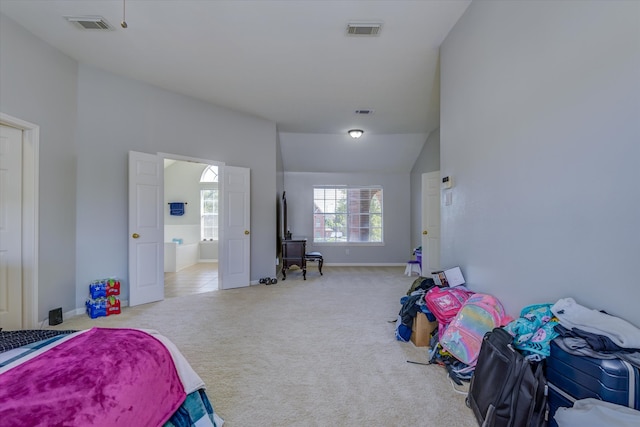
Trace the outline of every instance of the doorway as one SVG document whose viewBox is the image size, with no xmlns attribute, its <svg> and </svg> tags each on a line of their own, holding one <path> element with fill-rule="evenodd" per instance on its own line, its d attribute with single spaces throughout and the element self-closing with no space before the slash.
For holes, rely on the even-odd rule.
<svg viewBox="0 0 640 427">
<path fill-rule="evenodd" d="M 438 171 L 422 174 L 422 238 L 421 242 L 422 248 L 422 272 L 424 276 L 428 276 L 432 271 L 440 270 L 440 213 L 441 205 L 440 172 Z"/>
<path fill-rule="evenodd" d="M 189 160 L 165 157 L 164 162 L 164 247 L 164 280 L 165 298 L 169 298 L 219 290 L 218 261 L 219 246 L 218 241 L 218 216 L 219 196 L 218 179 L 219 169 L 217 164 L 205 161 Z"/>
<path fill-rule="evenodd" d="M 20 145 L 21 154 L 17 161 L 12 160 L 12 164 L 19 163 L 19 172 L 14 168 L 12 173 L 18 173 L 20 181 L 19 196 L 18 203 L 7 203 L 5 207 L 13 211 L 12 216 L 19 219 L 21 232 L 18 238 L 21 248 L 18 255 L 20 279 L 17 283 L 9 281 L 0 287 L 5 286 L 7 291 L 12 286 L 12 293 L 20 295 L 18 307 L 21 313 L 11 315 L 11 325 L 5 324 L 4 320 L 0 319 L 0 327 L 8 329 L 28 329 L 35 328 L 38 323 L 38 238 L 37 228 L 38 208 L 38 170 L 39 126 L 0 112 L 0 124 L 5 128 L 15 128 L 18 132 L 16 145 Z M 2 195 L 7 195 L 3 188 Z M 12 305 L 11 310 L 16 307 Z"/>
<path fill-rule="evenodd" d="M 250 169 L 211 161 L 161 153 L 153 154 L 129 151 L 129 172 L 128 189 L 129 201 L 128 240 L 129 282 L 129 306 L 135 306 L 164 299 L 164 214 L 171 206 L 166 204 L 164 197 L 164 167 L 162 163 L 165 158 L 197 163 L 218 164 L 221 170 L 220 195 L 220 221 L 219 232 L 220 262 L 219 289 L 227 289 L 250 286 Z M 176 202 L 176 208 L 185 208 L 185 201 Z M 174 196 L 185 199 L 180 193 Z"/>
</svg>

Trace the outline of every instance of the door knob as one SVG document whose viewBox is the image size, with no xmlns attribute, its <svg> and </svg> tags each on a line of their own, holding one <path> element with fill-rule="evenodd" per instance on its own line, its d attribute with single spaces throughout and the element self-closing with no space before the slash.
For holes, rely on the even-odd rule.
<svg viewBox="0 0 640 427">
<path fill-rule="evenodd" d="M 132 236 L 132 238 L 136 239 L 140 237 L 141 236 L 137 233 L 133 233 Z"/>
<path fill-rule="evenodd" d="M 422 233 L 423 235 L 427 235 L 428 233 L 427 229 L 426 231 L 425 229 Z"/>
<path fill-rule="evenodd" d="M 245 230 L 244 233 L 245 235 L 249 235 L 251 233 L 247 230 Z"/>
</svg>

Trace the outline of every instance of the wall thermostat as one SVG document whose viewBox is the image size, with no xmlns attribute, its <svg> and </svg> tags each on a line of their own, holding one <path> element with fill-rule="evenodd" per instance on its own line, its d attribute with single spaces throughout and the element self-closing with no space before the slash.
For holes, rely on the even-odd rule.
<svg viewBox="0 0 640 427">
<path fill-rule="evenodd" d="M 442 189 L 449 189 L 453 187 L 453 180 L 451 177 L 447 176 L 442 178 Z"/>
</svg>

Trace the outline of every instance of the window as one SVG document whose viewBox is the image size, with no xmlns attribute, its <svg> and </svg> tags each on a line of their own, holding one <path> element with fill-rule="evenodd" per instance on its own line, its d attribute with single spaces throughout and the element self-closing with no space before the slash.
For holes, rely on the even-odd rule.
<svg viewBox="0 0 640 427">
<path fill-rule="evenodd" d="M 201 176 L 200 183 L 201 220 L 201 240 L 218 240 L 218 167 L 209 165 L 203 172 Z"/>
<path fill-rule="evenodd" d="M 382 214 L 383 196 L 383 190 L 380 186 L 366 187 L 354 187 L 342 186 L 324 187 L 314 187 L 314 222 L 313 241 L 317 243 L 322 242 L 347 243 L 358 243 L 383 242 L 383 218 Z"/>
</svg>

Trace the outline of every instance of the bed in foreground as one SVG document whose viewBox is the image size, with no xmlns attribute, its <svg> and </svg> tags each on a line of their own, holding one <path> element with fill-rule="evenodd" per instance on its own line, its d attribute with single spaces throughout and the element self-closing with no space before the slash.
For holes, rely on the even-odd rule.
<svg viewBox="0 0 640 427">
<path fill-rule="evenodd" d="M 79 332 L 28 331 L 0 332 L 0 415 L 3 425 L 38 426 L 64 425 L 69 426 L 191 426 L 222 426 L 223 420 L 215 414 L 204 390 L 204 383 L 172 342 L 153 330 L 92 328 Z"/>
</svg>

